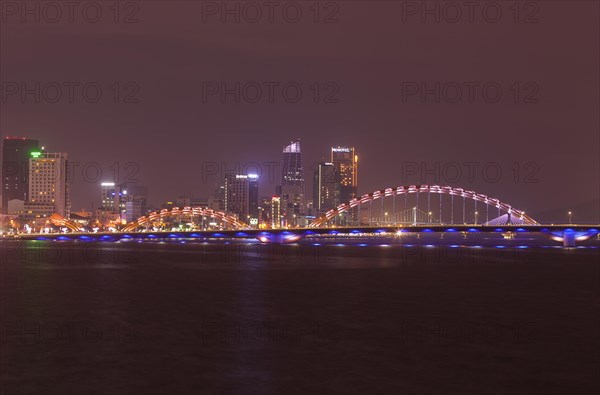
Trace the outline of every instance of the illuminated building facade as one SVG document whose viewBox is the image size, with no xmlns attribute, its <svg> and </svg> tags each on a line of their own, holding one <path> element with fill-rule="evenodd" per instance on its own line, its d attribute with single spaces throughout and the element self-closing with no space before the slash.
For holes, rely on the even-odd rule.
<svg viewBox="0 0 600 395">
<path fill-rule="evenodd" d="M 349 201 L 358 196 L 358 156 L 356 155 L 354 147 L 339 147 L 331 147 L 331 161 L 335 170 L 338 193 L 336 193 L 335 206 Z M 355 208 L 348 213 L 349 220 L 356 221 L 358 217 L 358 213 Z"/>
<path fill-rule="evenodd" d="M 277 189 L 277 192 L 281 199 L 281 214 L 284 218 L 286 226 L 296 226 L 296 218 L 304 214 L 304 199 L 305 195 L 304 188 L 304 176 L 302 164 L 302 157 L 300 141 L 298 140 L 292 142 L 283 148 L 281 164 L 281 182 Z"/>
<path fill-rule="evenodd" d="M 113 213 L 118 212 L 118 201 L 117 196 L 118 188 L 114 182 L 101 182 L 101 210 L 106 211 Z"/>
<path fill-rule="evenodd" d="M 29 164 L 30 169 L 29 184 L 29 198 L 25 208 L 26 211 L 37 211 L 39 216 L 50 215 L 56 212 L 67 219 L 70 215 L 69 188 L 68 179 L 68 161 L 66 153 L 58 153 L 32 152 Z"/>
<path fill-rule="evenodd" d="M 254 174 L 245 175 L 231 174 L 226 174 L 225 179 L 224 197 L 225 211 L 235 215 L 242 221 L 254 226 L 258 226 L 258 176 Z"/>
<path fill-rule="evenodd" d="M 110 214 L 117 214 L 119 221 L 131 222 L 146 212 L 147 208 L 147 187 L 137 185 L 127 186 L 127 184 L 116 184 L 113 182 L 101 182 L 101 198 L 100 215 L 110 217 Z"/>
<path fill-rule="evenodd" d="M 271 228 L 276 229 L 281 227 L 281 210 L 280 212 L 281 204 L 281 200 L 279 196 L 273 196 L 271 199 Z"/>
<path fill-rule="evenodd" d="M 339 182 L 337 182 L 335 168 L 333 163 L 327 163 L 323 162 L 317 164 L 314 170 L 313 187 L 313 208 L 316 212 L 317 216 L 323 214 L 327 211 L 335 207 L 337 201 L 339 201 Z"/>
</svg>

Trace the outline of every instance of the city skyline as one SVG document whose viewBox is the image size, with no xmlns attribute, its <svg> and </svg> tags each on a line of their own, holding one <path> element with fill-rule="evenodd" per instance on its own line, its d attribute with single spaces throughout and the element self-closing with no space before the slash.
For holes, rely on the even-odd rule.
<svg viewBox="0 0 600 395">
<path fill-rule="evenodd" d="M 182 16 L 176 7 L 166 10 L 158 4 L 144 3 L 143 23 L 108 25 L 98 24 L 9 24 L 12 38 L 3 43 L 3 80 L 7 94 L 2 106 L 0 137 L 13 135 L 28 136 L 45 142 L 52 151 L 69 152 L 72 162 L 101 164 L 105 177 L 111 175 L 113 164 L 120 163 L 122 179 L 128 162 L 137 164 L 136 178 L 149 185 L 156 204 L 172 195 L 190 194 L 208 196 L 217 183 L 213 176 L 196 185 L 183 185 L 178 179 L 195 179 L 204 162 L 221 164 L 279 162 L 281 145 L 294 138 L 301 137 L 306 165 L 328 160 L 327 147 L 341 145 L 360 148 L 362 192 L 396 185 L 417 183 L 457 185 L 516 203 L 550 220 L 569 208 L 585 217 L 598 218 L 600 163 L 598 156 L 599 64 L 594 52 L 599 40 L 585 27 L 595 23 L 595 4 L 569 8 L 551 3 L 543 5 L 546 20 L 561 20 L 559 31 L 547 23 L 514 24 L 503 19 L 502 24 L 432 23 L 393 23 L 392 15 L 367 13 L 357 4 L 343 4 L 344 23 L 318 24 L 218 24 L 195 24 L 194 13 Z M 37 80 L 50 89 L 53 83 L 64 88 L 61 100 L 51 103 L 27 94 L 23 104 L 19 84 L 32 91 Z M 74 210 L 89 209 L 97 194 L 89 190 L 80 176 L 72 187 Z M 402 177 L 402 164 L 423 166 L 430 170 L 439 162 L 441 176 L 439 181 L 412 176 Z M 257 104 L 233 95 L 220 96 L 222 82 L 227 90 L 246 86 L 248 95 L 256 83 L 264 92 Z M 88 104 L 79 92 L 85 83 L 101 85 L 103 100 Z M 303 91 L 302 101 L 291 103 L 281 98 L 281 88 L 286 84 L 297 84 Z M 497 183 L 485 179 L 482 170 L 486 164 L 498 164 L 503 173 Z M 461 165 L 462 177 L 454 183 L 443 174 L 444 167 L 453 162 Z M 485 84 L 502 89 L 502 100 L 491 102 L 481 94 Z M 264 82 L 278 83 L 277 95 L 270 103 Z M 72 102 L 68 99 L 68 80 L 79 84 Z M 467 163 L 479 164 L 472 183 Z M 164 37 L 143 29 L 149 26 L 170 34 Z M 88 32 L 103 50 L 87 45 Z M 214 29 L 217 33 L 215 40 L 199 39 Z M 463 91 L 457 102 L 449 100 L 458 87 Z M 156 51 L 166 53 L 160 65 L 156 62 Z M 37 74 L 35 64 L 44 64 L 44 75 Z M 405 39 L 404 27 L 411 28 L 412 40 Z M 69 48 L 80 48 L 76 63 Z M 526 28 L 534 28 L 535 35 L 520 35 Z M 141 46 L 145 50 L 130 54 L 128 48 Z M 351 22 L 364 19 L 364 31 Z M 116 103 L 113 97 L 117 86 L 122 94 Z M 251 52 L 245 49 L 245 41 L 258 50 Z M 500 31 L 504 39 L 491 47 Z M 474 89 L 473 101 L 469 101 L 469 85 Z M 185 4 L 193 12 L 201 5 Z M 495 177 L 495 168 L 489 167 L 489 177 Z M 520 59 L 526 59 L 527 67 L 522 68 Z M 505 9 L 505 19 L 513 14 Z M 61 36 L 60 44 L 51 38 Z"/>
<path fill-rule="evenodd" d="M 200 394 L 401 394 L 554 395 L 599 393 L 600 190 L 600 1 L 534 0 L 479 1 L 405 0 L 206 1 L 202 0 L 0 1 L 0 160 L 2 164 L 0 227 L 0 394 L 120 394 L 177 395 Z"/>
<path fill-rule="evenodd" d="M 125 180 L 130 179 L 129 184 L 146 188 L 144 206 L 157 208 L 169 201 L 173 201 L 183 197 L 199 198 L 206 203 L 208 198 L 216 198 L 215 189 L 224 186 L 226 173 L 241 174 L 246 170 L 246 174 L 259 172 L 259 199 L 277 194 L 280 181 L 279 173 L 284 169 L 281 162 L 264 160 L 256 157 L 253 161 L 244 162 L 237 160 L 229 164 L 225 162 L 207 162 L 218 167 L 216 172 L 209 171 L 197 178 L 194 182 L 186 183 L 178 188 L 179 192 L 171 193 L 163 191 L 151 182 L 147 185 L 138 176 L 142 170 L 137 163 L 117 161 L 105 166 L 96 161 L 82 162 L 75 161 L 75 168 L 70 170 L 72 178 L 70 189 L 76 186 L 77 193 L 75 198 L 69 198 L 73 211 L 94 211 L 102 205 L 95 187 L 119 177 Z M 480 177 L 480 182 L 475 182 L 470 185 L 491 186 L 493 190 L 497 183 L 478 173 L 482 166 L 501 167 L 497 162 L 488 161 L 480 163 L 470 162 L 462 165 L 456 162 L 441 164 L 435 161 L 432 166 L 426 162 L 402 162 L 402 178 L 412 182 L 400 183 L 396 185 L 415 185 L 420 177 L 432 181 L 437 178 L 441 181 L 452 172 L 453 178 L 457 169 L 467 181 L 471 176 L 476 181 Z M 600 218 L 600 209 L 596 203 L 597 199 L 584 200 L 573 200 L 571 205 L 563 207 L 527 211 L 547 222 L 560 222 L 567 211 L 576 213 L 576 218 L 590 223 L 599 222 L 593 218 Z M 341 147 L 339 143 L 324 147 L 319 147 L 322 153 L 321 160 L 310 164 L 304 177 L 308 181 L 304 187 L 304 205 L 314 202 L 314 170 L 322 163 L 330 163 L 334 150 Z M 500 179 L 521 177 L 522 184 L 527 185 L 525 181 L 532 169 L 515 167 L 514 162 L 507 170 L 510 174 Z M 20 136 L 9 136 L 1 141 L 33 141 L 37 144 L 46 145 L 46 141 Z M 448 185 L 458 187 L 464 187 L 459 183 L 428 182 L 424 185 Z M 95 195 L 93 199 L 86 204 L 81 204 L 83 196 Z M 95 174 L 94 178 L 102 181 L 89 182 L 90 178 L 86 178 L 85 172 Z M 363 186 L 358 195 L 374 191 Z M 200 162 L 198 170 L 203 169 L 206 162 Z M 336 204 L 349 201 L 340 197 Z M 97 177 L 99 168 L 104 175 Z M 310 152 L 311 157 L 319 156 L 314 152 Z M 538 185 L 539 181 L 529 185 Z M 361 169 L 365 161 L 361 161 Z M 326 154 L 329 149 L 330 157 Z"/>
</svg>

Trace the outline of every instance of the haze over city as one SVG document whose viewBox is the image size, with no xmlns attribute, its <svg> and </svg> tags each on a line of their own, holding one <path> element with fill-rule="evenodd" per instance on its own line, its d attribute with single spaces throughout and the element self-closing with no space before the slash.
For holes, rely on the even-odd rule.
<svg viewBox="0 0 600 395">
<path fill-rule="evenodd" d="M 0 11 L 0 394 L 245 394 L 597 394 L 600 341 L 598 329 L 600 278 L 600 3 L 596 1 L 472 1 L 306 0 L 282 2 L 171 0 L 53 2 L 1 0 Z"/>
<path fill-rule="evenodd" d="M 334 14 L 337 23 L 314 23 L 307 7 L 300 22 L 241 23 L 221 23 L 220 11 L 213 15 L 201 3 L 178 6 L 153 2 L 140 4 L 135 23 L 111 23 L 108 9 L 99 23 L 24 23 L 7 12 L 2 44 L 2 135 L 35 138 L 54 152 L 67 152 L 74 163 L 98 163 L 108 178 L 112 164 L 137 163 L 140 182 L 150 188 L 151 202 L 156 205 L 184 194 L 209 196 L 216 181 L 213 176 L 202 182 L 202 163 L 224 163 L 229 168 L 250 163 L 279 162 L 281 147 L 300 137 L 307 167 L 328 157 L 330 146 L 354 146 L 361 156 L 359 193 L 405 184 L 451 184 L 503 199 L 535 212 L 541 219 L 556 221 L 567 206 L 585 217 L 598 220 L 599 137 L 598 131 L 598 38 L 586 30 L 595 17 L 593 2 L 568 8 L 548 1 L 535 16 L 540 22 L 514 24 L 510 9 L 496 25 L 477 17 L 473 23 L 424 23 L 400 4 L 379 4 L 366 13 L 364 3 L 344 2 Z M 403 162 L 428 169 L 452 163 L 461 164 L 462 177 L 452 184 L 441 172 L 438 182 L 430 176 L 401 174 Z M 73 208 L 80 211 L 99 199 L 97 188 L 84 182 L 80 173 L 72 187 Z M 500 164 L 502 175 L 498 183 L 484 180 L 481 169 L 488 162 Z M 81 89 L 89 83 L 100 85 L 103 93 L 96 103 L 87 103 Z M 491 82 L 503 89 L 500 101 L 489 103 L 481 89 Z M 60 99 L 50 104 L 41 93 L 52 82 L 62 87 Z M 284 96 L 284 84 L 297 84 L 303 91 L 296 103 L 293 88 Z M 466 163 L 479 164 L 471 184 Z M 461 99 L 451 103 L 455 90 L 451 83 L 462 88 Z M 35 91 L 35 82 L 40 83 L 38 104 L 34 93 L 21 96 L 27 89 Z M 260 86 L 261 96 L 252 103 L 256 91 L 252 84 Z M 269 195 L 276 182 L 261 188 Z M 232 91 L 223 100 L 221 86 Z M 322 18 L 336 11 L 322 8 Z M 73 82 L 71 104 L 67 83 Z M 48 87 L 46 96 L 53 97 L 55 89 Z M 560 19 L 561 30 L 549 21 Z M 514 164 L 522 170 L 515 180 Z M 515 103 L 516 82 L 521 92 Z M 269 102 L 269 81 L 274 98 Z M 522 17 L 534 14 L 528 7 Z M 475 92 L 471 104 L 468 90 Z M 122 15 L 134 13 L 127 7 Z"/>
</svg>

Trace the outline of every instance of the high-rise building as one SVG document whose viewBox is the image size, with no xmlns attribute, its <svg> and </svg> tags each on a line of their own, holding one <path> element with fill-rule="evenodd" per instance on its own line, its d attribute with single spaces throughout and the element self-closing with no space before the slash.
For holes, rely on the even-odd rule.
<svg viewBox="0 0 600 395">
<path fill-rule="evenodd" d="M 125 221 L 128 223 L 135 221 L 143 215 L 142 209 L 142 205 L 140 201 L 132 200 L 131 201 L 127 201 L 125 204 Z"/>
<path fill-rule="evenodd" d="M 145 215 L 147 210 L 148 196 L 148 186 L 137 185 L 130 185 L 127 187 L 128 195 L 130 196 L 130 200 L 134 202 L 138 205 L 142 215 Z"/>
<path fill-rule="evenodd" d="M 281 214 L 284 218 L 286 226 L 296 226 L 296 218 L 304 214 L 304 199 L 305 195 L 304 182 L 304 176 L 302 164 L 302 157 L 300 141 L 292 141 L 289 145 L 283 147 L 281 166 L 281 182 L 277 189 L 277 193 L 281 198 Z"/>
<path fill-rule="evenodd" d="M 224 199 L 226 212 L 236 215 L 242 221 L 254 226 L 258 226 L 258 176 L 253 174 L 247 175 L 242 175 L 230 173 L 225 175 L 225 186 L 224 191 L 225 195 Z"/>
<path fill-rule="evenodd" d="M 68 179 L 68 161 L 66 153 L 58 153 L 32 152 L 29 165 L 30 170 L 29 183 L 29 197 L 24 210 L 36 212 L 41 216 L 57 213 L 68 219 L 70 215 L 69 186 Z"/>
<path fill-rule="evenodd" d="M 249 182 L 248 191 L 249 196 L 248 199 L 248 216 L 249 214 L 248 224 L 254 227 L 258 227 L 259 221 L 259 201 L 258 180 L 258 176 L 251 173 L 248 177 L 248 184 Z"/>
<path fill-rule="evenodd" d="M 265 228 L 271 227 L 272 223 L 271 219 L 272 211 L 272 196 L 264 196 L 259 198 L 258 215 L 258 221 L 259 227 Z"/>
<path fill-rule="evenodd" d="M 117 184 L 113 182 L 101 182 L 101 203 L 100 210 L 103 216 L 110 214 L 117 214 L 121 221 L 131 222 L 132 218 L 136 219 L 140 217 L 137 212 L 145 213 L 147 208 L 147 187 L 137 185 Z M 132 205 L 128 205 L 128 203 L 136 203 Z M 137 215 L 138 217 L 134 218 Z"/>
<path fill-rule="evenodd" d="M 29 161 L 32 152 L 39 152 L 39 141 L 30 139 L 15 137 L 5 137 L 3 140 L 2 155 L 2 164 L 1 175 L 2 179 L 1 192 L 1 213 L 8 214 L 8 202 L 12 200 L 19 200 L 23 202 L 28 201 L 29 185 Z"/>
<path fill-rule="evenodd" d="M 347 202 L 358 196 L 358 157 L 355 153 L 354 147 L 339 147 L 331 147 L 331 162 L 334 166 L 336 174 L 336 180 L 339 185 L 339 196 L 336 196 L 335 206 Z M 357 220 L 358 216 L 358 211 L 355 209 L 348 211 L 348 216 L 352 221 Z M 343 215 L 339 218 L 342 219 Z"/>
<path fill-rule="evenodd" d="M 328 163 L 322 162 L 317 164 L 314 170 L 313 187 L 313 208 L 318 216 L 335 207 L 337 201 L 339 201 L 339 182 L 337 182 L 335 168 L 333 163 Z"/>
<path fill-rule="evenodd" d="M 110 212 L 114 213 L 118 212 L 118 200 L 117 198 L 118 188 L 114 182 L 101 182 L 101 210 Z"/>
<path fill-rule="evenodd" d="M 281 200 L 279 196 L 273 196 L 271 200 L 271 228 L 276 229 L 281 227 L 281 214 L 280 210 L 281 204 Z"/>
<path fill-rule="evenodd" d="M 224 211 L 225 209 L 225 186 L 223 185 L 218 187 L 217 187 L 214 192 L 213 196 L 209 201 L 209 208 L 214 209 L 212 210 Z"/>
</svg>

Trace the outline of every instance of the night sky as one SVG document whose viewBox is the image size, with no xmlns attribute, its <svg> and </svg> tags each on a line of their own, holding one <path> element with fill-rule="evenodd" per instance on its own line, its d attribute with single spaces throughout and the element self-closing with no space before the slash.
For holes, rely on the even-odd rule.
<svg viewBox="0 0 600 395">
<path fill-rule="evenodd" d="M 463 187 L 504 200 L 542 221 L 565 221 L 567 209 L 574 210 L 573 221 L 599 221 L 599 18 L 598 1 L 536 1 L 538 9 L 521 9 L 516 22 L 512 2 L 500 2 L 503 16 L 495 24 L 484 20 L 481 9 L 476 9 L 471 24 L 465 8 L 460 22 L 450 24 L 442 14 L 439 23 L 410 14 L 412 2 L 356 1 L 320 3 L 319 23 L 314 22 L 313 2 L 297 2 L 303 13 L 299 23 L 284 20 L 278 7 L 270 24 L 266 14 L 256 23 L 230 15 L 224 24 L 218 15 L 203 13 L 203 2 L 135 2 L 139 10 L 123 5 L 116 24 L 110 2 L 99 2 L 103 13 L 100 22 L 90 23 L 75 9 L 73 24 L 65 14 L 59 22 L 25 20 L 3 7 L 0 56 L 2 88 L 0 135 L 36 138 L 50 151 L 67 152 L 71 160 L 80 164 L 74 173 L 71 194 L 74 212 L 100 202 L 99 181 L 111 181 L 115 162 L 119 164 L 121 181 L 128 173 L 127 162 L 135 162 L 139 168 L 133 179 L 149 187 L 150 202 L 155 205 L 183 194 L 209 196 L 220 180 L 215 174 L 202 179 L 203 162 L 224 164 L 229 170 L 250 163 L 279 162 L 282 147 L 294 139 L 301 138 L 308 197 L 312 181 L 312 163 L 328 158 L 331 145 L 355 146 L 359 157 L 359 193 L 417 182 Z M 448 170 L 451 163 L 460 163 L 463 175 L 453 182 L 440 170 L 440 179 L 406 174 L 412 163 L 433 169 L 436 163 Z M 213 87 L 223 82 L 232 88 L 237 81 L 248 89 L 238 104 L 230 94 L 223 104 L 219 95 L 207 95 L 206 83 Z M 432 89 L 437 81 L 448 89 L 437 104 L 434 95 L 407 94 L 408 87 L 423 84 Z M 24 83 L 33 88 L 36 81 L 48 89 L 37 104 L 33 95 L 11 94 L 11 89 Z M 102 89 L 102 97 L 94 104 L 83 99 L 81 85 L 97 82 Z M 260 196 L 271 196 L 279 179 L 268 180 L 268 166 L 263 166 Z M 280 86 L 291 83 L 303 89 L 297 103 L 286 102 Z M 503 88 L 498 103 L 482 96 L 481 86 L 489 84 Z M 86 182 L 81 171 L 87 163 L 88 179 L 94 179 L 94 162 L 102 168 L 103 176 L 94 183 Z M 50 103 L 53 96 L 52 82 L 64 86 L 58 103 Z M 251 104 L 255 92 L 253 83 L 263 87 L 263 96 Z M 463 96 L 453 104 L 454 86 L 463 86 Z M 76 82 L 72 104 L 65 83 Z M 477 86 L 472 101 L 464 82 Z M 275 83 L 272 104 L 265 83 Z M 494 164 L 487 177 L 482 175 L 482 166 Z M 115 82 L 121 94 L 115 103 Z M 471 180 L 467 166 L 476 166 Z M 500 167 L 503 173 L 498 178 L 493 170 Z"/>
</svg>

